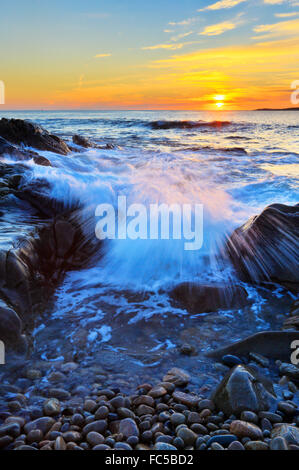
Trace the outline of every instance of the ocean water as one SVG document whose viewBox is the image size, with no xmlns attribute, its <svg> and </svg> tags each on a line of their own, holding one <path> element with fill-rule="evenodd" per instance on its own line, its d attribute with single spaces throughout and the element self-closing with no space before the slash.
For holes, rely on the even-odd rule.
<svg viewBox="0 0 299 470">
<path fill-rule="evenodd" d="M 74 147 L 70 155 L 62 156 L 46 152 L 39 152 L 51 160 L 53 167 L 42 167 L 30 162 L 32 180 L 45 179 L 50 183 L 48 191 L 51 197 L 64 202 L 66 206 L 79 202 L 94 222 L 85 226 L 87 218 L 82 217 L 82 225 L 93 237 L 96 223 L 94 212 L 97 204 L 110 203 L 116 207 L 118 196 L 126 196 L 129 203 L 202 204 L 204 209 L 203 246 L 199 251 L 188 252 L 184 251 L 184 240 L 109 240 L 88 269 L 68 273 L 47 310 L 36 323 L 32 360 L 56 362 L 76 359 L 81 366 L 73 377 L 73 383 L 92 380 L 93 371 L 99 370 L 107 382 L 129 388 L 142 381 L 157 380 L 169 367 L 178 366 L 193 372 L 197 386 L 211 388 L 219 375 L 204 353 L 263 329 L 280 328 L 294 297 L 278 286 L 273 290 L 246 286 L 250 300 L 245 308 L 195 315 L 173 305 L 169 297 L 170 289 L 182 281 L 197 281 L 201 283 L 230 282 L 237 285 L 241 284 L 229 266 L 218 266 L 217 254 L 226 237 L 237 227 L 272 203 L 294 204 L 298 202 L 299 160 L 299 112 L 246 112 L 88 111 L 48 112 L 2 112 L 3 117 L 16 117 L 32 120 L 70 142 L 73 134 L 80 134 L 103 146 L 109 143 L 110 149 L 90 149 L 80 152 Z M 180 354 L 178 348 L 186 342 L 193 345 L 197 354 L 189 358 Z"/>
</svg>

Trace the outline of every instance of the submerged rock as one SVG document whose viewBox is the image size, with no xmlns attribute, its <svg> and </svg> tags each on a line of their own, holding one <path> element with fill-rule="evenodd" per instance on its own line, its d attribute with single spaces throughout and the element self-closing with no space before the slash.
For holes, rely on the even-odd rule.
<svg viewBox="0 0 299 470">
<path fill-rule="evenodd" d="M 258 216 L 253 217 L 241 227 L 234 231 L 230 237 L 226 246 L 228 254 L 238 274 L 246 281 L 252 282 L 271 281 L 282 283 L 288 287 L 298 291 L 299 287 L 299 204 L 292 206 L 288 206 L 281 204 L 274 204 L 269 206 Z"/>
<path fill-rule="evenodd" d="M 186 343 L 185 343 L 180 346 L 179 350 L 182 355 L 191 356 L 197 355 L 196 354 L 196 349 L 193 345 Z"/>
<path fill-rule="evenodd" d="M 163 377 L 163 381 L 175 384 L 177 386 L 184 386 L 186 385 L 190 382 L 191 378 L 189 374 L 185 371 L 181 369 L 174 367 L 176 368 L 172 368 L 169 372 L 168 370 L 167 374 Z"/>
<path fill-rule="evenodd" d="M 271 382 L 264 377 L 262 377 L 249 367 L 238 365 L 227 374 L 217 388 L 213 394 L 212 399 L 218 408 L 228 416 L 233 415 L 238 416 L 244 411 L 251 411 L 256 413 L 262 411 L 267 410 L 276 403 L 276 396 Z"/>
<path fill-rule="evenodd" d="M 204 313 L 216 311 L 219 309 L 229 309 L 240 308 L 248 304 L 249 302 L 246 290 L 240 286 L 225 285 L 221 284 L 217 285 L 203 285 L 192 283 L 182 283 L 175 287 L 170 294 L 171 298 L 181 306 L 191 313 Z"/>
<path fill-rule="evenodd" d="M 109 143 L 101 145 L 95 143 L 91 141 L 83 136 L 79 135 L 74 135 L 72 138 L 73 143 L 79 146 L 87 149 L 88 148 L 92 148 L 104 150 L 110 150 L 115 148 L 115 146 L 114 145 Z M 79 151 L 75 148 L 72 148 L 72 150 L 77 151 Z"/>
<path fill-rule="evenodd" d="M 86 138 L 82 136 L 78 135 L 74 135 L 72 139 L 73 143 L 82 147 L 87 148 L 92 147 L 92 143 Z"/>
<path fill-rule="evenodd" d="M 67 155 L 70 151 L 70 150 L 65 142 L 57 136 L 50 133 L 41 127 L 33 123 L 19 119 L 10 119 L 2 118 L 0 121 L 0 136 L 12 143 L 12 144 L 23 145 L 27 147 L 33 147 L 40 150 L 44 150 L 54 152 L 63 155 Z"/>
</svg>

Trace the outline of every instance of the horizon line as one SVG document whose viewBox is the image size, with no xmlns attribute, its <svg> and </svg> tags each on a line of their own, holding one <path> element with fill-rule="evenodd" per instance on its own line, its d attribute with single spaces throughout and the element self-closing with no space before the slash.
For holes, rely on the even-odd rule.
<svg viewBox="0 0 299 470">
<path fill-rule="evenodd" d="M 127 109 L 123 108 L 103 109 L 92 109 L 84 108 L 80 109 L 76 108 L 66 108 L 48 109 L 38 108 L 34 109 L 26 108 L 10 109 L 6 109 L 0 110 L 1 115 L 1 111 L 6 112 L 65 112 L 108 112 L 116 111 L 135 112 L 213 112 L 217 113 L 230 112 L 237 112 L 260 111 L 280 111 L 299 110 L 295 105 L 294 107 L 278 108 L 266 108 L 244 109 L 220 109 L 222 110 L 214 109 L 154 109 L 156 108 L 148 109 Z"/>
</svg>

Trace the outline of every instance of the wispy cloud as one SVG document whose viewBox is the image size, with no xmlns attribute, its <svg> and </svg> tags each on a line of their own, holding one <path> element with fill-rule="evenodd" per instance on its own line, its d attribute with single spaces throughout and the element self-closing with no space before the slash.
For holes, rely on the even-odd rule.
<svg viewBox="0 0 299 470">
<path fill-rule="evenodd" d="M 285 18 L 294 17 L 299 15 L 299 12 L 291 12 L 287 13 L 277 13 L 274 15 L 278 18 Z"/>
<path fill-rule="evenodd" d="M 254 28 L 254 32 L 259 34 L 264 33 L 262 36 L 256 36 L 252 39 L 265 39 L 277 37 L 286 37 L 291 36 L 298 37 L 299 25 L 299 19 L 295 19 L 293 20 L 284 21 L 272 24 L 263 25 L 259 25 Z"/>
<path fill-rule="evenodd" d="M 170 21 L 168 24 L 172 26 L 182 26 L 189 25 L 193 23 L 198 19 L 194 17 L 193 18 L 189 18 L 181 21 L 176 22 Z"/>
<path fill-rule="evenodd" d="M 228 9 L 236 6 L 248 0 L 220 0 L 220 1 L 198 10 L 200 12 L 207 10 L 213 10 Z"/>
<path fill-rule="evenodd" d="M 93 57 L 96 58 L 98 58 L 96 59 L 110 57 L 113 55 L 110 53 L 100 53 L 102 54 L 98 54 Z"/>
<path fill-rule="evenodd" d="M 181 43 L 165 44 L 159 44 L 151 46 L 148 46 L 142 47 L 142 50 L 154 50 L 163 49 L 174 50 L 181 49 L 185 46 L 197 43 L 193 41 L 190 42 Z"/>
<path fill-rule="evenodd" d="M 178 67 L 185 68 L 188 63 L 191 71 L 194 67 L 197 71 L 201 66 L 206 70 L 210 68 L 213 70 L 232 70 L 236 73 L 243 74 L 250 70 L 256 74 L 260 73 L 262 68 L 268 72 L 281 68 L 286 64 L 290 67 L 290 55 L 287 53 L 294 54 L 294 59 L 299 57 L 299 38 L 272 41 L 255 44 L 207 49 L 201 49 L 190 53 L 179 55 L 173 55 L 170 59 L 157 60 L 151 63 L 151 67 Z M 240 65 L 249 63 L 245 72 Z M 260 62 L 260 68 L 257 68 L 257 62 Z M 294 64 L 298 64 L 295 60 Z M 272 67 L 269 68 L 270 63 Z"/>
<path fill-rule="evenodd" d="M 189 31 L 189 32 L 178 34 L 175 36 L 171 37 L 172 42 L 173 41 L 177 41 L 186 37 L 191 36 L 189 35 L 193 34 L 193 31 Z"/>
<path fill-rule="evenodd" d="M 235 29 L 237 27 L 237 23 L 229 22 L 230 21 L 225 21 L 223 22 L 207 26 L 205 28 L 202 32 L 198 33 L 200 35 L 210 36 L 214 36 L 222 34 L 227 31 Z"/>
</svg>

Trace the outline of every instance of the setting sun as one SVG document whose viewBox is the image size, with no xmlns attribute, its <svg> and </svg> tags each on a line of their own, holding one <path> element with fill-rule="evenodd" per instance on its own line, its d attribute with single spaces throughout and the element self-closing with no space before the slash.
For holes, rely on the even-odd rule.
<svg viewBox="0 0 299 470">
<path fill-rule="evenodd" d="M 225 100 L 225 95 L 216 95 L 212 98 L 217 102 L 215 104 L 217 108 L 221 109 L 224 105 L 223 101 Z"/>
<path fill-rule="evenodd" d="M 224 100 L 225 100 L 225 96 L 223 95 L 216 95 L 214 98 L 214 100 L 220 102 Z"/>
</svg>

